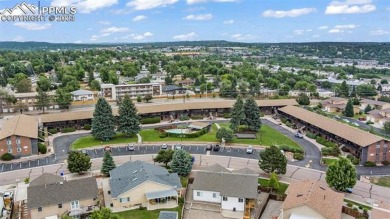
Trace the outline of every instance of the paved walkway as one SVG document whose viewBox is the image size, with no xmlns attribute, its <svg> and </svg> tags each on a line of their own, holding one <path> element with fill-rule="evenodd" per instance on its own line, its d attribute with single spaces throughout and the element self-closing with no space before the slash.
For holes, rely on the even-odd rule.
<svg viewBox="0 0 390 219">
<path fill-rule="evenodd" d="M 274 217 L 275 216 L 279 216 L 281 208 L 283 203 L 282 201 L 278 201 L 272 200 L 270 199 L 263 213 L 260 218 L 261 219 L 269 219 Z"/>
<path fill-rule="evenodd" d="M 138 142 L 137 140 L 138 144 L 142 144 L 142 136 L 141 135 L 137 133 L 136 136 L 137 134 Z"/>
</svg>

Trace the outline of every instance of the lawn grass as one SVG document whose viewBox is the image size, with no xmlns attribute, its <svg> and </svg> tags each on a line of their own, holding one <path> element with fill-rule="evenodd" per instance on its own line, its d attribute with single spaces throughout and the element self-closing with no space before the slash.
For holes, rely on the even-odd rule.
<svg viewBox="0 0 390 219">
<path fill-rule="evenodd" d="M 377 185 L 386 187 L 390 187 L 390 176 L 385 176 L 383 177 L 379 177 L 377 180 L 373 181 L 372 182 Z"/>
<path fill-rule="evenodd" d="M 128 143 L 133 142 L 137 142 L 137 136 L 130 137 L 130 138 L 121 133 L 118 133 L 114 138 L 108 141 L 103 141 L 96 139 L 91 135 L 92 136 L 88 136 L 82 137 L 73 142 L 71 146 L 71 149 L 81 149 L 85 148 L 98 146 L 102 145 L 113 144 Z"/>
<path fill-rule="evenodd" d="M 322 158 L 322 162 L 327 166 L 328 166 L 337 161 L 339 159 L 337 158 Z"/>
<path fill-rule="evenodd" d="M 281 182 L 279 182 L 279 186 L 280 184 L 278 191 L 277 189 L 277 194 L 282 195 L 284 195 L 289 185 Z M 269 179 L 259 178 L 258 177 L 258 182 L 261 186 L 266 187 L 268 186 Z"/>
<path fill-rule="evenodd" d="M 181 218 L 181 216 L 183 205 L 183 201 L 180 201 L 179 199 L 179 206 L 175 208 L 169 209 L 160 209 L 151 211 L 143 210 L 138 209 L 125 211 L 117 213 L 115 213 L 121 217 L 121 219 L 157 219 L 159 216 L 160 211 L 177 211 L 178 213 L 178 218 Z"/>
</svg>

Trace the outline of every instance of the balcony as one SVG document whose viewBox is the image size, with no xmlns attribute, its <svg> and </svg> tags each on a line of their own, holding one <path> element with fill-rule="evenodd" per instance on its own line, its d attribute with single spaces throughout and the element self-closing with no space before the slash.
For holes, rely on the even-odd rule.
<svg viewBox="0 0 390 219">
<path fill-rule="evenodd" d="M 86 206 L 88 207 L 83 207 L 76 209 L 72 209 L 68 210 L 69 216 L 71 216 L 71 217 L 80 215 L 89 214 L 93 212 L 95 210 L 99 210 L 99 207 L 97 206 Z"/>
</svg>

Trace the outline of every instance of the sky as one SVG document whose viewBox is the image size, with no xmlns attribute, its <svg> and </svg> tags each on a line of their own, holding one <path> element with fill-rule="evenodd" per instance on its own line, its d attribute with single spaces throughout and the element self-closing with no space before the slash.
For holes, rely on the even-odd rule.
<svg viewBox="0 0 390 219">
<path fill-rule="evenodd" d="M 162 42 L 174 41 L 223 40 L 241 42 L 309 42 L 334 41 L 353 42 L 390 42 L 390 0 L 222 0 L 40 0 L 40 6 L 51 6 L 55 7 L 66 6 L 68 10 L 72 5 L 76 10 L 74 17 L 75 21 L 69 22 L 51 21 L 46 20 L 38 22 L 14 21 L 2 21 L 6 16 L 5 8 L 11 9 L 24 1 L 14 0 L 0 0 L 0 41 L 38 41 L 62 43 L 115 43 Z M 38 6 L 38 1 L 26 0 L 27 5 Z M 10 11 L 11 15 L 21 15 L 21 10 Z"/>
</svg>

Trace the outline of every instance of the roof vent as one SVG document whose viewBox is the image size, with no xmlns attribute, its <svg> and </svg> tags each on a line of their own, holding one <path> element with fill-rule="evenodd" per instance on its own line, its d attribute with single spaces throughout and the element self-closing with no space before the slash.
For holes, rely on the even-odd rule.
<svg viewBox="0 0 390 219">
<path fill-rule="evenodd" d="M 297 194 L 297 197 L 299 197 L 303 196 L 303 194 Z"/>
<path fill-rule="evenodd" d="M 138 171 L 139 170 L 135 170 L 134 172 L 133 170 L 133 174 L 137 173 Z"/>
<path fill-rule="evenodd" d="M 135 178 L 131 181 L 133 182 L 137 180 L 137 178 Z"/>
<path fill-rule="evenodd" d="M 319 187 L 323 190 L 324 190 L 326 189 L 321 186 Z"/>
</svg>

